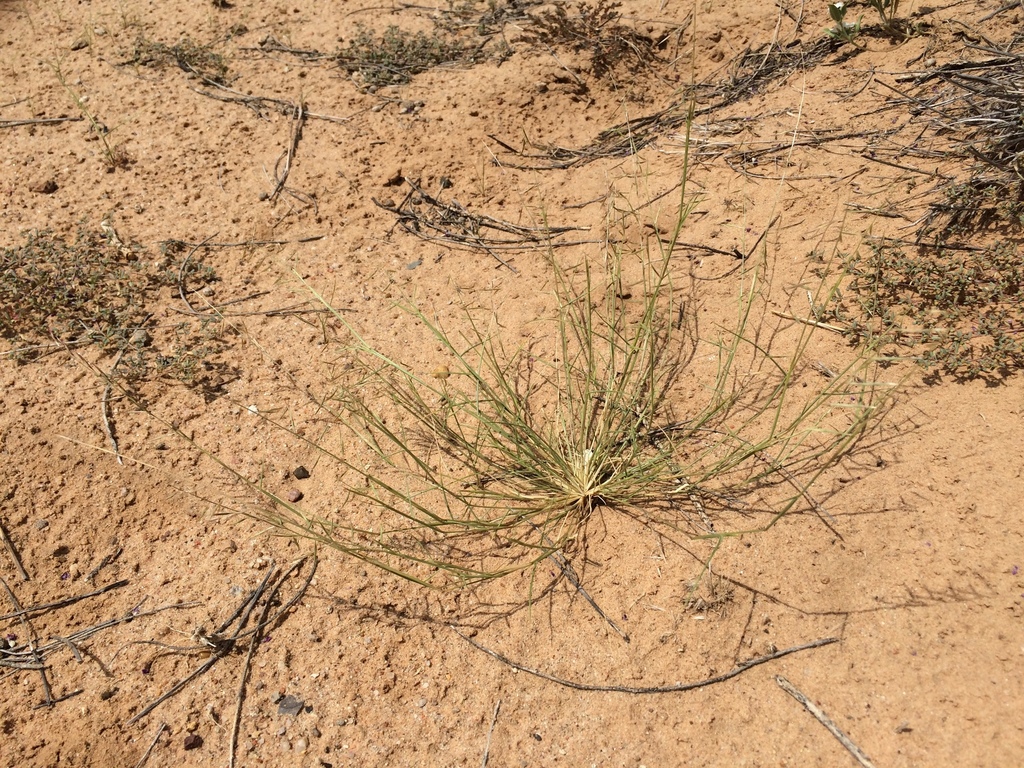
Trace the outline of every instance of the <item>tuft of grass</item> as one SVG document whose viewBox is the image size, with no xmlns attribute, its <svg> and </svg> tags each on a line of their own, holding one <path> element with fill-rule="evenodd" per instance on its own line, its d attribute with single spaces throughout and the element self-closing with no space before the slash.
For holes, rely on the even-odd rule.
<svg viewBox="0 0 1024 768">
<path fill-rule="evenodd" d="M 595 517 L 624 513 L 646 527 L 703 540 L 709 548 L 702 573 L 725 538 L 765 529 L 798 508 L 825 514 L 808 490 L 815 480 L 854 445 L 885 400 L 867 373 L 874 359 L 867 352 L 822 385 L 796 387 L 812 329 L 803 330 L 787 356 L 773 352 L 758 317 L 759 273 L 751 268 L 740 296 L 736 324 L 711 340 L 695 339 L 682 330 L 696 325 L 693 300 L 682 303 L 674 285 L 672 251 L 689 209 L 684 197 L 673 236 L 627 251 L 611 247 L 598 263 L 564 264 L 550 260 L 555 311 L 533 342 L 508 347 L 494 312 L 465 312 L 462 331 L 451 331 L 415 304 L 404 307 L 422 330 L 424 342 L 443 351 L 446 363 L 429 374 L 379 349 L 324 298 L 316 294 L 350 336 L 346 381 L 316 405 L 346 436 L 338 450 L 310 441 L 343 480 L 348 498 L 338 511 L 310 511 L 247 479 L 216 456 L 210 456 L 263 499 L 263 503 L 224 511 L 248 515 L 281 536 L 303 538 L 361 559 L 404 578 L 429 586 L 462 586 L 535 567 L 553 552 L 574 552 Z M 699 405 L 675 412 L 685 372 L 698 351 L 719 361 L 712 381 L 688 383 Z"/>
<path fill-rule="evenodd" d="M 102 122 L 96 116 L 88 107 L 85 98 L 71 87 L 62 68 L 60 59 L 49 64 L 61 86 L 69 96 L 81 114 L 88 121 L 91 135 L 99 140 L 103 148 L 103 157 L 107 171 L 112 172 L 119 168 L 124 169 L 131 165 L 134 159 L 123 143 L 115 143 L 112 139 L 110 129 Z"/>
</svg>

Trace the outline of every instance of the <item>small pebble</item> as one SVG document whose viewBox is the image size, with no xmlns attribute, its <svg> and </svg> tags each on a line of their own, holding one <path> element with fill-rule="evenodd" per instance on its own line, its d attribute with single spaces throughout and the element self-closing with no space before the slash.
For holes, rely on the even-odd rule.
<svg viewBox="0 0 1024 768">
<path fill-rule="evenodd" d="M 190 733 L 184 738 L 183 746 L 185 750 L 193 750 L 202 746 L 203 742 L 202 737 L 194 733 Z"/>
<path fill-rule="evenodd" d="M 29 191 L 40 194 L 54 194 L 58 189 L 58 185 L 53 178 L 42 180 L 30 186 Z"/>
<path fill-rule="evenodd" d="M 301 712 L 304 706 L 304 702 L 302 700 L 290 695 L 287 695 L 279 700 L 278 709 L 278 714 L 286 716 L 295 716 Z"/>
<path fill-rule="evenodd" d="M 286 491 L 285 496 L 286 500 L 291 503 L 295 503 L 303 499 L 303 492 L 293 489 Z"/>
<path fill-rule="evenodd" d="M 416 702 L 416 706 L 420 708 L 422 708 L 426 706 L 427 702 L 428 701 L 424 698 L 419 698 Z"/>
<path fill-rule="evenodd" d="M 41 519 L 36 522 L 35 526 L 37 530 L 43 530 L 49 526 L 49 521 L 45 519 Z"/>
<path fill-rule="evenodd" d="M 291 742 L 287 738 L 281 739 L 281 750 L 285 752 L 291 751 L 292 747 Z"/>
<path fill-rule="evenodd" d="M 307 748 L 307 742 L 305 738 L 300 737 L 295 741 L 293 746 L 295 751 L 300 752 L 304 752 Z"/>
<path fill-rule="evenodd" d="M 280 691 L 276 691 L 270 695 L 270 700 L 271 704 L 276 704 L 282 700 L 284 696 Z"/>
<path fill-rule="evenodd" d="M 292 472 L 293 476 L 297 479 L 306 479 L 310 477 L 309 471 L 303 466 L 298 466 Z"/>
</svg>

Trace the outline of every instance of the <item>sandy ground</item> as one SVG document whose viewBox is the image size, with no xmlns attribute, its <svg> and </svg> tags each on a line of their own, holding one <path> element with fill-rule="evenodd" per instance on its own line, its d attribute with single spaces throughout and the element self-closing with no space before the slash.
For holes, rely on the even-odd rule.
<svg viewBox="0 0 1024 768">
<path fill-rule="evenodd" d="M 229 499 L 242 508 L 253 495 L 174 431 L 276 492 L 301 491 L 314 509 L 340 503 L 343 477 L 312 447 L 327 425 L 306 394 L 345 379 L 339 325 L 325 320 L 294 275 L 319 288 L 371 342 L 429 372 L 439 351 L 395 302 L 413 301 L 455 324 L 463 307 L 492 308 L 511 339 L 529 337 L 551 306 L 550 268 L 544 248 L 489 252 L 425 241 L 397 226 L 394 212 L 414 183 L 432 195 L 515 225 L 588 227 L 559 257 L 565 263 L 600 257 L 616 199 L 644 207 L 654 229 L 669 226 L 684 166 L 685 126 L 661 131 L 641 150 L 551 169 L 509 150 L 588 146 L 603 129 L 666 109 L 689 83 L 726 84 L 744 53 L 772 42 L 810 52 L 799 64 L 722 101 L 704 93 L 690 137 L 689 190 L 698 201 L 680 239 L 718 250 L 679 249 L 679 269 L 696 278 L 702 330 L 729 320 L 744 273 L 731 253 L 752 254 L 766 266 L 765 319 L 808 315 L 805 295 L 817 256 L 853 251 L 869 233 L 897 232 L 920 213 L 907 209 L 890 219 L 867 212 L 892 207 L 900 170 L 868 160 L 869 138 L 906 117 L 878 110 L 902 74 L 982 55 L 969 45 L 1010 39 L 1023 15 L 990 2 L 900 9 L 927 27 L 905 43 L 865 34 L 856 47 L 823 44 L 826 4 L 624 2 L 620 24 L 662 43 L 649 67 L 628 58 L 598 77 L 591 52 L 525 42 L 522 2 L 477 30 L 486 9 L 340 3 L 182 3 L 0 0 L 0 120 L 83 119 L 0 128 L 0 246 L 17 248 L 32 230 L 99 232 L 105 219 L 141 258 L 159 261 L 164 242 L 247 244 L 168 251 L 178 267 L 186 254 L 215 271 L 217 280 L 183 298 L 172 284 L 153 296 L 146 328 L 167 355 L 179 325 L 215 304 L 226 316 L 198 386 L 153 375 L 141 385 L 149 413 L 103 390 L 115 358 L 94 346 L 54 351 L 32 362 L 0 361 L 0 521 L 28 576 L 0 551 L 2 631 L 12 650 L 96 630 L 45 653 L 45 685 L 38 669 L 0 668 L 0 762 L 5 766 L 227 765 L 236 704 L 244 682 L 236 763 L 245 766 L 487 765 L 492 766 L 857 765 L 855 757 L 776 682 L 781 675 L 819 707 L 876 766 L 1015 766 L 1024 752 L 1024 549 L 1021 521 L 1024 386 L 1017 375 L 990 382 L 928 379 L 909 363 L 885 372 L 902 384 L 886 417 L 814 489 L 835 525 L 804 511 L 765 532 L 725 540 L 695 605 L 689 585 L 699 570 L 686 540 L 669 547 L 631 520 L 608 513 L 592 525 L 585 559 L 575 561 L 589 593 L 631 636 L 624 643 L 564 579 L 528 609 L 529 574 L 461 593 L 429 591 L 327 550 L 302 598 L 254 646 L 245 680 L 248 637 L 221 658 L 193 649 L 236 609 L 274 565 L 285 569 L 310 549 L 242 517 L 221 516 L 205 498 Z M 366 27 L 434 31 L 439 19 L 480 49 L 475 61 L 430 68 L 403 84 L 370 89 L 331 58 Z M 593 686 L 660 687 L 713 678 L 756 658 L 825 638 L 838 641 L 768 661 L 715 685 L 658 693 L 575 690 L 519 670 L 471 645 L 466 637 L 526 667 Z M 158 55 L 186 38 L 224 57 L 226 91 Z M 826 329 L 815 335 L 806 357 L 840 368 L 857 353 Z M 130 723 L 143 707 L 212 658 L 217 663 L 151 712 Z M 310 572 L 309 559 L 281 585 L 279 604 L 294 595 Z M 828 146 L 802 146 L 803 131 L 851 133 Z M 687 374 L 696 388 L 714 372 L 704 354 Z M 105 401 L 125 462 L 116 463 L 104 425 Z M 44 606 L 111 586 L 106 592 L 18 616 L 15 607 Z M 808 366 L 799 381 L 811 386 L 822 377 Z M 296 132 L 298 103 L 310 113 Z"/>
</svg>

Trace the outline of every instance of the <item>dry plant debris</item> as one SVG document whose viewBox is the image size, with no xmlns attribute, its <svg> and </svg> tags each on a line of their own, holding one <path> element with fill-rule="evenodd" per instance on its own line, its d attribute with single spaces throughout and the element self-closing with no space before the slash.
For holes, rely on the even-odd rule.
<svg viewBox="0 0 1024 768">
<path fill-rule="evenodd" d="M 520 39 L 528 44 L 570 49 L 574 52 L 588 54 L 591 74 L 596 78 L 605 77 L 617 69 L 632 65 L 639 68 L 649 67 L 656 58 L 654 41 L 621 23 L 620 3 L 609 0 L 597 0 L 594 4 L 579 2 L 574 13 L 570 13 L 567 4 L 559 2 L 549 9 L 532 15 Z"/>
</svg>

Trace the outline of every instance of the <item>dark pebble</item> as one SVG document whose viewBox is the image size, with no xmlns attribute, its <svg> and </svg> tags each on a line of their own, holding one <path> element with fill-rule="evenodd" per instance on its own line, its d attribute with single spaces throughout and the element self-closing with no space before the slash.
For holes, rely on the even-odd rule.
<svg viewBox="0 0 1024 768">
<path fill-rule="evenodd" d="M 278 715 L 296 716 L 304 707 L 304 703 L 302 700 L 287 694 L 278 704 Z"/>
<path fill-rule="evenodd" d="M 310 474 L 308 470 L 303 466 L 299 466 L 294 469 L 292 473 L 295 478 L 300 480 L 309 478 Z"/>
<path fill-rule="evenodd" d="M 54 179 L 50 178 L 32 185 L 30 189 L 31 192 L 43 194 L 54 194 L 58 189 L 58 185 Z"/>
<path fill-rule="evenodd" d="M 184 739 L 183 745 L 185 750 L 192 750 L 197 749 L 203 745 L 203 741 L 200 735 L 192 733 L 187 735 Z"/>
</svg>

